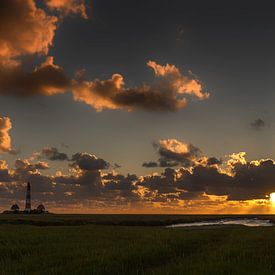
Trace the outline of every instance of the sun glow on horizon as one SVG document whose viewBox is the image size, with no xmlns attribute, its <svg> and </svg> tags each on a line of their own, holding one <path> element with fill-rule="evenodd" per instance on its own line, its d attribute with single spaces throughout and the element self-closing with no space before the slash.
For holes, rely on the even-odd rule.
<svg viewBox="0 0 275 275">
<path fill-rule="evenodd" d="M 269 199 L 270 197 L 270 201 L 274 206 L 275 204 L 275 192 L 271 193 Z"/>
</svg>

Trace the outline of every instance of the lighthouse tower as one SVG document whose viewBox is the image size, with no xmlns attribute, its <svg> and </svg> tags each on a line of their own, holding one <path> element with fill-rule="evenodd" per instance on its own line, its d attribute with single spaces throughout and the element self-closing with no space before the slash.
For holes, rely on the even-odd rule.
<svg viewBox="0 0 275 275">
<path fill-rule="evenodd" d="M 29 181 L 27 184 L 26 198 L 25 211 L 26 212 L 30 213 L 31 211 L 31 186 Z"/>
</svg>

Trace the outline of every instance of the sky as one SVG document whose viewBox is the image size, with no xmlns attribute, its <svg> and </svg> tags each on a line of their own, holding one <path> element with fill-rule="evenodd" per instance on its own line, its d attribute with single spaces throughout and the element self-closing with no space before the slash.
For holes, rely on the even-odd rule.
<svg viewBox="0 0 275 275">
<path fill-rule="evenodd" d="M 32 186 L 33 208 L 41 202 L 52 212 L 65 213 L 274 213 L 275 209 L 269 195 L 275 191 L 275 146 L 272 138 L 275 133 L 274 125 L 275 43 L 275 5 L 270 1 L 212 1 L 112 0 L 11 0 L 0 2 L 0 210 L 8 209 L 15 202 L 24 210 L 25 187 L 28 180 Z"/>
</svg>

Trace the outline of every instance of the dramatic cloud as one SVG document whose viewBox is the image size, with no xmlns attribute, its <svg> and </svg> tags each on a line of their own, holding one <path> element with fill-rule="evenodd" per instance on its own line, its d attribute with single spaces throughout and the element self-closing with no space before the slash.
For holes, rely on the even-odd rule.
<svg viewBox="0 0 275 275">
<path fill-rule="evenodd" d="M 158 64 L 154 61 L 150 61 L 146 64 L 154 70 L 156 76 L 160 78 L 163 78 L 166 82 L 167 86 L 170 86 L 170 89 L 178 94 L 189 94 L 194 96 L 199 99 L 205 99 L 209 97 L 209 94 L 204 92 L 203 91 L 201 83 L 197 80 L 196 79 L 192 79 L 188 76 L 186 76 L 182 75 L 180 71 L 177 67 L 173 65 L 167 64 L 164 66 Z"/>
<path fill-rule="evenodd" d="M 28 172 L 35 172 L 37 170 L 42 170 L 49 169 L 49 165 L 45 162 L 42 162 L 40 161 L 36 163 L 32 164 L 31 165 L 29 161 L 25 159 L 21 160 L 22 159 L 17 159 L 15 162 L 15 166 L 17 170 Z"/>
<path fill-rule="evenodd" d="M 60 66 L 54 64 L 53 57 L 50 56 L 39 66 L 30 72 L 25 72 L 20 63 L 12 60 L 0 62 L 0 94 L 4 95 L 27 96 L 39 94 L 49 96 L 72 90 L 74 100 L 83 102 L 94 107 L 98 111 L 105 109 L 124 109 L 131 111 L 138 109 L 143 109 L 151 111 L 174 111 L 185 107 L 187 102 L 187 95 L 200 99 L 208 98 L 208 94 L 204 94 L 200 89 L 201 86 L 194 80 L 188 81 L 186 77 L 180 75 L 179 71 L 174 75 L 173 70 L 177 70 L 175 66 L 169 65 L 163 67 L 164 72 L 161 71 L 162 66 L 154 68 L 156 75 L 163 79 L 151 85 L 145 84 L 141 87 L 125 88 L 123 77 L 118 74 L 113 74 L 112 79 L 106 80 L 85 81 L 81 80 L 71 80 Z"/>
<path fill-rule="evenodd" d="M 168 65 L 162 66 L 153 61 L 149 61 L 147 65 L 153 69 L 158 80 L 154 83 L 150 84 L 145 84 L 139 87 L 127 88 L 125 86 L 123 77 L 119 74 L 114 74 L 111 79 L 105 80 L 96 79 L 95 81 L 76 81 L 73 90 L 74 99 L 85 103 L 94 107 L 97 111 L 101 111 L 104 109 L 124 109 L 131 111 L 139 108 L 154 111 L 174 111 L 185 107 L 188 101 L 187 96 L 192 96 L 200 100 L 208 98 L 209 94 L 203 92 L 202 87 L 198 80 L 192 79 L 188 76 L 182 75 L 178 68 L 173 65 Z"/>
<path fill-rule="evenodd" d="M 102 159 L 97 157 L 97 156 L 87 153 L 77 153 L 72 156 L 73 165 L 72 163 L 72 165 L 77 167 L 82 170 L 90 171 L 97 170 L 105 169 L 109 168 L 109 163 Z"/>
<path fill-rule="evenodd" d="M 188 200 L 192 199 L 199 200 L 204 195 L 226 196 L 228 201 L 235 200 L 242 201 L 256 199 L 267 199 L 270 193 L 274 192 L 275 189 L 274 178 L 275 165 L 272 160 L 261 160 L 256 164 L 252 162 L 245 164 L 239 164 L 234 167 L 234 174 L 230 175 L 221 172 L 217 167 L 211 166 L 203 166 L 199 165 L 194 167 L 191 171 L 184 168 L 175 170 L 170 168 L 166 168 L 165 172 L 160 175 L 155 174 L 153 175 L 142 177 L 142 180 L 137 183 L 147 189 L 147 195 L 148 199 L 157 201 L 161 200 L 168 201 L 168 197 L 180 200 Z"/>
<path fill-rule="evenodd" d="M 275 191 L 275 162 L 269 159 L 265 160 L 247 161 L 244 153 L 232 154 L 225 166 L 216 158 L 205 158 L 201 163 L 197 162 L 190 168 L 182 167 L 178 169 L 167 168 L 160 174 L 155 174 L 138 177 L 133 174 L 123 175 L 113 172 L 104 173 L 100 170 L 109 168 L 107 162 L 91 154 L 85 153 L 78 153 L 73 156 L 73 168 L 69 174 L 58 172 L 54 176 L 43 175 L 39 170 L 44 171 L 49 168 L 48 164 L 43 162 L 31 163 L 27 160 L 16 159 L 14 168 L 10 169 L 5 161 L 0 161 L 0 198 L 5 199 L 19 199 L 24 197 L 25 183 L 31 181 L 33 188 L 33 197 L 50 205 L 71 205 L 82 203 L 89 205 L 93 202 L 103 208 L 125 206 L 134 208 L 138 206 L 143 207 L 177 207 L 183 204 L 187 207 L 212 204 L 238 201 L 259 200 L 268 201 L 269 194 Z M 211 200 L 211 196 L 216 198 L 216 201 Z"/>
<path fill-rule="evenodd" d="M 103 173 L 99 170 L 108 168 L 107 162 L 91 154 L 85 153 L 78 153 L 73 156 L 74 162 L 74 169 L 71 169 L 71 173 L 67 175 L 58 172 L 53 176 L 43 175 L 39 170 L 43 171 L 50 167 L 44 162 L 31 163 L 26 159 L 16 159 L 14 167 L 9 169 L 6 161 L 0 161 L 0 195 L 1 199 L 20 200 L 24 200 L 25 185 L 27 181 L 31 182 L 32 186 L 33 199 L 37 201 L 42 201 L 47 205 L 66 205 L 84 203 L 91 204 L 91 201 L 108 207 L 112 206 L 116 207 L 120 205 L 126 205 L 140 202 L 140 198 L 137 191 L 136 181 L 138 180 L 137 176 L 128 174 L 127 176 L 121 175 L 114 172 L 108 173 Z"/>
<path fill-rule="evenodd" d="M 33 194 L 35 198 L 48 204 L 67 206 L 81 203 L 99 205 L 103 208 L 114 207 L 126 207 L 131 208 L 142 207 L 168 207 L 177 208 L 181 205 L 188 207 L 209 205 L 214 205 L 220 202 L 225 203 L 230 203 L 261 200 L 268 204 L 269 194 L 275 191 L 275 162 L 270 159 L 247 161 L 245 152 L 233 153 L 224 162 L 215 157 L 209 157 L 202 155 L 199 149 L 193 145 L 173 139 L 159 140 L 155 145 L 160 157 L 159 162 L 150 162 L 143 166 L 154 167 L 160 166 L 164 161 L 170 166 L 177 162 L 178 169 L 167 168 L 161 173 L 156 173 L 139 177 L 134 174 L 124 175 L 106 170 L 111 167 L 108 162 L 90 153 L 76 153 L 70 159 L 66 154 L 58 152 L 57 148 L 44 148 L 42 154 L 50 160 L 68 159 L 67 163 L 69 170 L 68 174 L 58 171 L 53 175 L 44 174 L 50 171 L 47 163 L 42 161 L 32 162 L 27 159 L 16 159 L 13 168 L 9 168 L 5 161 L 0 161 L 0 198 L 13 201 L 24 197 L 25 183 L 29 181 L 33 187 Z"/>
<path fill-rule="evenodd" d="M 68 88 L 70 83 L 70 79 L 66 75 L 61 67 L 55 65 L 52 57 L 47 57 L 46 61 L 36 68 L 31 72 L 25 72 L 20 64 L 10 64 L 8 67 L 7 64 L 2 65 L 0 61 L 0 94 L 5 95 L 27 96 L 39 94 L 46 95 L 51 95 L 64 92 Z"/>
<path fill-rule="evenodd" d="M 97 79 L 93 81 L 83 80 L 82 74 L 78 72 L 74 80 L 67 76 L 62 68 L 54 63 L 53 57 L 47 57 L 45 62 L 33 70 L 29 70 L 21 57 L 25 55 L 42 54 L 47 55 L 50 47 L 53 43 L 55 32 L 57 27 L 58 17 L 49 15 L 43 10 L 37 7 L 33 0 L 12 0 L 0 4 L 0 94 L 17 96 L 44 95 L 49 96 L 68 91 L 72 91 L 74 100 L 86 103 L 99 111 L 106 109 L 124 109 L 128 111 L 143 109 L 150 111 L 174 111 L 185 107 L 190 97 L 201 100 L 207 99 L 209 94 L 203 91 L 201 83 L 191 74 L 183 75 L 177 67 L 169 64 L 162 66 L 153 61 L 146 63 L 154 72 L 157 79 L 152 83 L 136 87 L 126 87 L 123 76 L 119 74 L 113 74 L 111 79 L 103 80 Z M 87 19 L 86 9 L 84 0 L 46 0 L 46 5 L 49 10 L 56 10 L 58 15 L 78 14 Z"/>
<path fill-rule="evenodd" d="M 80 14 L 83 18 L 87 19 L 88 17 L 86 11 L 85 1 L 83 0 L 45 0 L 45 1 L 47 5 L 50 9 L 56 10 L 64 14 L 64 15 L 73 14 Z"/>
<path fill-rule="evenodd" d="M 113 173 L 109 173 L 103 176 L 102 175 L 102 179 L 104 187 L 104 192 L 108 194 L 108 196 L 114 196 L 114 194 L 116 198 L 121 200 L 121 199 L 133 202 L 133 201 L 137 201 L 141 200 L 137 193 L 138 188 L 135 184 L 138 179 L 136 175 L 132 174 L 132 175 L 128 174 L 127 176 L 122 175 Z"/>
<path fill-rule="evenodd" d="M 153 144 L 158 153 L 160 157 L 157 162 L 151 162 L 153 161 L 143 163 L 143 167 L 158 167 L 156 166 L 163 167 L 172 167 L 180 165 L 184 167 L 190 167 L 196 163 L 199 159 L 201 157 L 201 153 L 200 149 L 191 144 L 186 143 L 175 139 L 168 139 L 166 140 L 161 140 Z"/>
<path fill-rule="evenodd" d="M 53 41 L 57 27 L 58 17 L 49 15 L 42 9 L 37 7 L 35 0 L 12 0 L 8 1 L 1 1 L 0 6 L 0 94 L 21 96 L 41 94 L 49 96 L 69 90 L 71 81 L 66 75 L 61 67 L 54 64 L 53 57 L 47 57 L 45 62 L 32 70 L 27 70 L 22 57 L 26 55 L 42 54 L 47 56 L 50 46 L 53 46 Z M 51 9 L 55 9 L 65 14 L 72 13 L 80 14 L 86 18 L 86 11 L 84 1 L 64 0 L 49 0 L 46 4 Z"/>
<path fill-rule="evenodd" d="M 13 180 L 13 178 L 8 168 L 8 166 L 6 162 L 7 161 L 1 160 L 0 161 L 0 183 L 7 182 L 12 182 Z"/>
<path fill-rule="evenodd" d="M 11 139 L 9 133 L 10 129 L 12 128 L 12 124 L 10 118 L 6 117 L 0 117 L 0 152 L 10 152 L 12 151 L 11 144 Z"/>
<path fill-rule="evenodd" d="M 67 160 L 69 159 L 66 153 L 59 152 L 57 148 L 53 147 L 47 147 L 43 148 L 41 153 L 42 157 L 44 157 L 52 161 L 61 160 L 59 161 Z"/>
<path fill-rule="evenodd" d="M 261 130 L 267 126 L 266 122 L 263 120 L 259 118 L 260 119 L 257 119 L 250 124 L 251 128 L 255 130 Z"/>
<path fill-rule="evenodd" d="M 233 170 L 235 174 L 233 175 L 234 184 L 230 190 L 228 200 L 239 200 L 260 199 L 264 199 L 268 197 L 270 193 L 275 191 L 274 181 L 275 183 L 275 164 L 273 160 L 268 159 L 266 160 L 252 161 L 245 164 L 240 163 L 235 165 Z"/>
<path fill-rule="evenodd" d="M 216 160 L 211 159 L 211 165 L 197 163 L 190 169 L 183 168 L 177 169 L 168 168 L 161 175 L 155 174 L 143 177 L 139 184 L 149 191 L 148 196 L 159 200 L 159 196 L 163 198 L 168 195 L 178 199 L 199 199 L 203 195 L 226 196 L 228 201 L 243 201 L 247 200 L 260 199 L 264 200 L 268 198 L 270 193 L 275 192 L 275 162 L 269 159 L 265 160 L 250 161 L 246 161 L 244 152 L 237 154 L 232 154 L 232 158 L 229 159 L 226 167 L 221 167 L 221 162 Z"/>
<path fill-rule="evenodd" d="M 49 16 L 42 9 L 38 8 L 33 0 L 10 0 L 8 1 L 0 1 L 0 58 L 11 58 L 23 55 L 40 53 L 47 54 L 50 46 L 52 45 L 55 33 L 57 20 L 59 20 L 54 16 Z"/>
</svg>

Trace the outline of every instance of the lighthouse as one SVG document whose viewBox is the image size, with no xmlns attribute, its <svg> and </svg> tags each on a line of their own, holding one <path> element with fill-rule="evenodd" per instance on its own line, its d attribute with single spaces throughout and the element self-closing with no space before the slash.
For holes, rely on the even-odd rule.
<svg viewBox="0 0 275 275">
<path fill-rule="evenodd" d="M 31 186 L 29 181 L 27 184 L 26 198 L 25 211 L 25 212 L 30 213 L 31 211 Z"/>
</svg>

